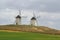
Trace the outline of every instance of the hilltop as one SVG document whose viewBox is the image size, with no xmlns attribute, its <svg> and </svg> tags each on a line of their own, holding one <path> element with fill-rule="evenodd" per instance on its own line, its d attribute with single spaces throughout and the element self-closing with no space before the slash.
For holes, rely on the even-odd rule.
<svg viewBox="0 0 60 40">
<path fill-rule="evenodd" d="M 37 26 L 25 25 L 3 25 L 5 26 L 0 26 L 0 30 L 9 30 L 13 31 L 17 31 L 21 32 L 19 31 L 28 32 L 33 32 L 38 33 L 51 34 L 60 34 L 60 30 L 58 30 L 50 28 L 43 26 Z"/>
</svg>

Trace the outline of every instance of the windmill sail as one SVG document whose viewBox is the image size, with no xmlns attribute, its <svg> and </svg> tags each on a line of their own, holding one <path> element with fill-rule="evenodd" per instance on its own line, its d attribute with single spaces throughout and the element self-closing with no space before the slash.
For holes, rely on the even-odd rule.
<svg viewBox="0 0 60 40">
<path fill-rule="evenodd" d="M 33 17 L 37 18 L 36 17 L 34 13 L 34 10 L 33 13 Z"/>
<path fill-rule="evenodd" d="M 21 17 L 21 10 L 19 8 L 19 14 Z"/>
</svg>

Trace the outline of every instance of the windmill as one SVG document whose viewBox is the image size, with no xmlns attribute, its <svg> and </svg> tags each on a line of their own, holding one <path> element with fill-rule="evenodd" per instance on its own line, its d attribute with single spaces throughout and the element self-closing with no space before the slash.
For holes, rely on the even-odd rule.
<svg viewBox="0 0 60 40">
<path fill-rule="evenodd" d="M 34 26 L 38 25 L 38 19 L 40 16 L 35 17 L 37 16 L 34 14 L 34 10 L 33 12 L 33 17 L 31 19 L 31 25 Z"/>
<path fill-rule="evenodd" d="M 15 20 L 16 25 L 22 25 L 22 18 L 27 18 L 27 16 L 21 16 L 21 10 L 19 10 L 19 15 L 16 16 L 16 22 Z"/>
<path fill-rule="evenodd" d="M 19 10 L 19 15 L 16 16 L 16 25 L 21 25 L 21 10 Z"/>
</svg>

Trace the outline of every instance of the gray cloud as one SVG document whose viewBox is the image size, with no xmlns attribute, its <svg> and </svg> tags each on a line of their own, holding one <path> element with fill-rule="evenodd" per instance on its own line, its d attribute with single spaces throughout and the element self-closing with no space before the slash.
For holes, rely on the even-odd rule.
<svg viewBox="0 0 60 40">
<path fill-rule="evenodd" d="M 60 12 L 60 0 L 0 0 L 0 8 L 11 8 L 18 9 L 16 8 L 26 9 L 30 9 L 33 10 L 31 9 L 37 10 L 50 12 Z"/>
</svg>

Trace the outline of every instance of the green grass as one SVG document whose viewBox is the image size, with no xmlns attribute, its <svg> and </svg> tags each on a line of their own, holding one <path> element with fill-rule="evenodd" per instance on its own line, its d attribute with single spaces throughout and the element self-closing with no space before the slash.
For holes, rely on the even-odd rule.
<svg viewBox="0 0 60 40">
<path fill-rule="evenodd" d="M 37 33 L 25 32 L 0 32 L 0 40 L 60 40 L 60 35 L 55 35 L 43 34 Z"/>
</svg>

